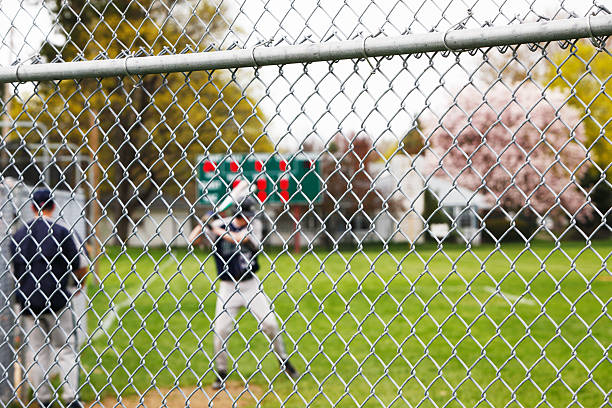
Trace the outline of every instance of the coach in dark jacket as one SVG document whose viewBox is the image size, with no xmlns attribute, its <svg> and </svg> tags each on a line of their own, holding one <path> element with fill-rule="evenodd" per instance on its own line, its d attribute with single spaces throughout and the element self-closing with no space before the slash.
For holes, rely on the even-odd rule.
<svg viewBox="0 0 612 408">
<path fill-rule="evenodd" d="M 48 189 L 34 191 L 32 209 L 36 215 L 35 219 L 22 227 L 15 233 L 10 245 L 14 275 L 17 283 L 16 299 L 22 310 L 22 318 L 27 344 L 27 371 L 34 396 L 41 406 L 50 407 L 55 399 L 49 379 L 54 364 L 58 364 L 63 386 L 63 399 L 70 408 L 83 407 L 78 399 L 78 386 L 79 366 L 76 333 L 76 320 L 69 303 L 72 295 L 68 288 L 72 280 L 76 280 L 78 288 L 83 285 L 87 269 L 81 259 L 81 252 L 77 247 L 70 231 L 51 219 L 55 206 L 51 193 Z M 57 356 L 52 355 L 52 346 L 57 352 Z"/>
</svg>

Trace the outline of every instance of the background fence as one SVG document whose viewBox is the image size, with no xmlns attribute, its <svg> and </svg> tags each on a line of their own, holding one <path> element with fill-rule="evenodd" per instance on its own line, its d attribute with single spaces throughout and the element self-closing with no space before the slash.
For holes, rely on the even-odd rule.
<svg viewBox="0 0 612 408">
<path fill-rule="evenodd" d="M 605 406 L 610 404 L 612 326 L 608 309 L 612 293 L 610 268 L 612 182 L 611 5 L 601 1 L 375 1 L 328 2 L 161 0 L 4 1 L 0 9 L 2 108 L 0 148 L 0 328 L 0 394 L 3 406 L 28 406 L 30 362 L 24 355 L 22 313 L 12 300 L 16 292 L 8 246 L 12 233 L 33 218 L 29 201 L 35 188 L 51 188 L 58 206 L 53 219 L 69 228 L 90 257 L 91 270 L 85 296 L 76 296 L 72 306 L 80 331 L 80 397 L 87 406 L 388 406 Z M 206 212 L 215 209 L 241 180 L 247 181 L 263 227 L 258 275 L 275 311 L 290 359 L 301 374 L 295 380 L 282 373 L 262 326 L 247 312 L 237 314 L 229 343 L 229 377 L 225 389 L 214 390 L 215 303 L 220 287 L 212 250 L 189 245 L 188 234 Z"/>
</svg>

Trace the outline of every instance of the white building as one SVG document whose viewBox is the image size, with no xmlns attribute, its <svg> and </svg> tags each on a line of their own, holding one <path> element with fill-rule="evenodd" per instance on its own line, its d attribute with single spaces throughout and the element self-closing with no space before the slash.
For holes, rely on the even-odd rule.
<svg viewBox="0 0 612 408">
<path fill-rule="evenodd" d="M 396 154 L 391 160 L 383 162 L 377 162 L 372 165 L 371 174 L 375 182 L 375 186 L 383 199 L 383 207 L 380 215 L 376 220 L 376 230 L 381 237 L 389 238 L 394 242 L 421 242 L 424 238 L 424 224 L 422 216 L 424 208 L 424 185 L 422 173 L 422 158 L 414 157 L 404 154 Z"/>
<path fill-rule="evenodd" d="M 131 217 L 131 221 L 122 220 L 119 222 L 129 222 L 127 245 L 131 247 L 183 247 L 188 245 L 187 238 L 193 227 L 194 217 L 193 207 L 184 199 L 175 199 L 163 195 L 148 203 L 146 209 L 142 208 L 136 209 Z M 116 232 L 113 217 L 103 216 L 97 227 L 97 236 L 101 243 L 115 245 Z M 195 212 L 201 216 L 203 212 Z"/>
<path fill-rule="evenodd" d="M 478 214 L 480 210 L 487 209 L 491 207 L 484 195 L 456 185 L 450 177 L 431 177 L 425 169 L 426 157 L 397 154 L 389 161 L 376 163 L 372 176 L 376 181 L 376 187 L 390 207 L 389 211 L 381 214 L 376 223 L 376 231 L 383 237 L 391 237 L 393 242 L 421 242 L 425 237 L 426 230 L 424 217 L 425 201 L 425 191 L 429 190 L 436 199 L 443 212 L 448 217 L 448 223 L 429 226 L 430 232 L 441 239 L 447 237 L 452 230 L 456 231 L 464 241 L 476 244 L 480 243 L 481 239 L 479 231 L 480 225 Z"/>
<path fill-rule="evenodd" d="M 434 195 L 443 211 L 449 218 L 449 224 L 462 236 L 462 240 L 476 244 L 481 242 L 480 223 L 478 214 L 480 210 L 491 208 L 491 206 L 484 195 L 456 185 L 450 177 L 446 176 L 442 177 L 429 177 L 426 182 L 426 188 Z M 433 228 L 438 230 L 433 232 L 439 238 L 443 238 L 447 235 L 451 228 Z"/>
</svg>

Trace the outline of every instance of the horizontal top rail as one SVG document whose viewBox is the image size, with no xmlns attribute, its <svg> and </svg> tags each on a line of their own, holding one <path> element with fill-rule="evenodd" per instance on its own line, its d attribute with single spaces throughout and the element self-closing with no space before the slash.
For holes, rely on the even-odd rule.
<svg viewBox="0 0 612 408">
<path fill-rule="evenodd" d="M 117 59 L 7 66 L 0 68 L 0 83 L 59 80 L 179 72 L 275 65 L 411 54 L 429 52 L 466 50 L 488 47 L 605 36 L 612 35 L 612 14 L 577 18 L 474 29 L 456 30 L 380 38 L 370 37 L 350 40 L 320 43 L 241 49 L 174 55 L 135 57 Z"/>
</svg>

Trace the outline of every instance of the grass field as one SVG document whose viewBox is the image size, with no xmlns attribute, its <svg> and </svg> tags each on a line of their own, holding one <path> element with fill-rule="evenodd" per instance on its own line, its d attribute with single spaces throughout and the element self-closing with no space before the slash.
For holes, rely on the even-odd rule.
<svg viewBox="0 0 612 408">
<path fill-rule="evenodd" d="M 569 242 L 556 249 L 553 243 L 534 242 L 528 251 L 523 244 L 504 244 L 500 250 L 486 244 L 466 253 L 465 247 L 445 245 L 443 253 L 432 246 L 421 246 L 410 252 L 396 246 L 383 253 L 381 246 L 331 253 L 321 250 L 297 256 L 274 250 L 259 258 L 262 265 L 259 275 L 285 328 L 287 348 L 295 351 L 292 360 L 304 375 L 296 385 L 279 371 L 266 337 L 256 332 L 257 324 L 248 313 L 239 320 L 239 332 L 231 337 L 230 350 L 238 368 L 230 378 L 264 389 L 263 406 L 278 406 L 284 400 L 288 406 L 379 406 L 460 406 L 505 406 L 512 401 L 531 407 L 544 400 L 551 406 L 566 406 L 578 402 L 588 408 L 610 403 L 612 364 L 609 356 L 612 328 L 609 311 L 612 286 L 609 263 L 612 241 L 598 241 L 585 251 L 585 243 Z M 92 338 L 83 351 L 84 381 L 88 382 L 82 393 L 85 400 L 144 392 L 153 387 L 166 388 L 209 384 L 213 379 L 211 368 L 215 267 L 208 253 L 198 252 L 130 249 L 125 253 L 108 247 L 100 266 L 100 285 L 92 283 L 89 291 L 93 309 L 88 317 Z"/>
</svg>

